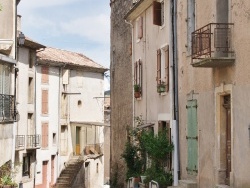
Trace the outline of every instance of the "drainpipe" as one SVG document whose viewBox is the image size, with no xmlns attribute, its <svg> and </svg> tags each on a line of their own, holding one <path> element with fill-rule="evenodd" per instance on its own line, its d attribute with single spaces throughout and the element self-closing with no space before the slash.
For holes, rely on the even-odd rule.
<svg viewBox="0 0 250 188">
<path fill-rule="evenodd" d="M 174 116 L 173 125 L 174 131 L 173 129 L 174 151 L 174 186 L 178 186 L 178 182 L 180 173 L 179 165 L 180 167 L 179 142 L 179 118 L 178 99 L 178 66 L 177 47 L 177 0 L 171 0 L 172 8 L 171 6 L 172 24 L 172 38 L 173 64 L 173 83 L 174 89 L 173 87 L 174 93 Z"/>
<path fill-rule="evenodd" d="M 133 34 L 134 28 L 131 22 L 128 22 L 125 18 L 125 23 L 129 25 L 130 25 L 131 29 L 132 41 L 132 62 L 133 62 L 134 62 L 134 38 Z M 133 102 L 132 100 L 133 104 L 133 121 L 132 123 L 134 129 L 135 127 L 134 119 L 135 115 L 135 99 L 132 95 Z M 133 69 L 134 69 L 133 63 L 132 63 L 132 73 L 133 73 Z M 132 75 L 132 86 L 133 84 L 133 80 L 134 76 Z"/>
</svg>

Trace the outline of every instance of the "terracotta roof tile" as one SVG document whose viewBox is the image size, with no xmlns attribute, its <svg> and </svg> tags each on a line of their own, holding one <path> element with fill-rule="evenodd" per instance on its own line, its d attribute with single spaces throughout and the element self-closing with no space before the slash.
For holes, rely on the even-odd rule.
<svg viewBox="0 0 250 188">
<path fill-rule="evenodd" d="M 66 65 L 79 66 L 97 69 L 103 70 L 104 73 L 108 69 L 100 65 L 84 55 L 80 53 L 73 52 L 60 49 L 53 48 L 49 47 L 46 47 L 44 50 L 37 53 L 38 59 L 38 63 L 41 62 L 46 62 L 51 63 L 49 62 L 58 63 L 65 63 Z"/>
</svg>

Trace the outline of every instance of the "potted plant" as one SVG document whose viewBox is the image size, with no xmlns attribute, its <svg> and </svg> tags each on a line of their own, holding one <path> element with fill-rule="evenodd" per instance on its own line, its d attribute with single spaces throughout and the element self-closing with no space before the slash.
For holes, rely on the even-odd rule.
<svg viewBox="0 0 250 188">
<path fill-rule="evenodd" d="M 160 93 L 166 92 L 166 86 L 165 82 L 161 82 L 161 83 L 157 85 L 157 92 Z"/>
<path fill-rule="evenodd" d="M 141 96 L 141 86 L 139 84 L 135 84 L 134 87 L 134 97 L 136 98 L 140 98 Z"/>
</svg>

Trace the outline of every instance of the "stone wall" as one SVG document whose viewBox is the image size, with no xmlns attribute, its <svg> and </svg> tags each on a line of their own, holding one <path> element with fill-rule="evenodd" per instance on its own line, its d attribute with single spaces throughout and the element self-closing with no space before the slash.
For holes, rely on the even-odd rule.
<svg viewBox="0 0 250 188">
<path fill-rule="evenodd" d="M 125 165 L 123 160 L 121 156 L 127 138 L 126 133 L 126 127 L 132 126 L 133 119 L 133 115 L 132 76 L 132 64 L 131 60 L 132 56 L 131 41 L 131 28 L 129 24 L 125 23 L 124 17 L 132 5 L 132 0 L 111 0 L 110 4 L 111 8 L 111 65 L 110 69 L 111 73 L 111 160 L 111 170 L 110 174 L 111 183 L 111 187 L 118 187 L 120 188 L 125 187 Z"/>
</svg>

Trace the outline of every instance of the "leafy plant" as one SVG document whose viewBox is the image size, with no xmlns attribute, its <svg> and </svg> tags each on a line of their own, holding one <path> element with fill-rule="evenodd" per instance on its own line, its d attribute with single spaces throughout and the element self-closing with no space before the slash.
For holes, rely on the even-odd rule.
<svg viewBox="0 0 250 188">
<path fill-rule="evenodd" d="M 134 87 L 134 91 L 136 92 L 140 92 L 141 90 L 141 86 L 139 84 L 135 84 Z"/>
<path fill-rule="evenodd" d="M 160 93 L 167 91 L 166 90 L 166 86 L 165 82 L 161 82 L 161 83 L 157 85 L 157 92 Z"/>
</svg>

